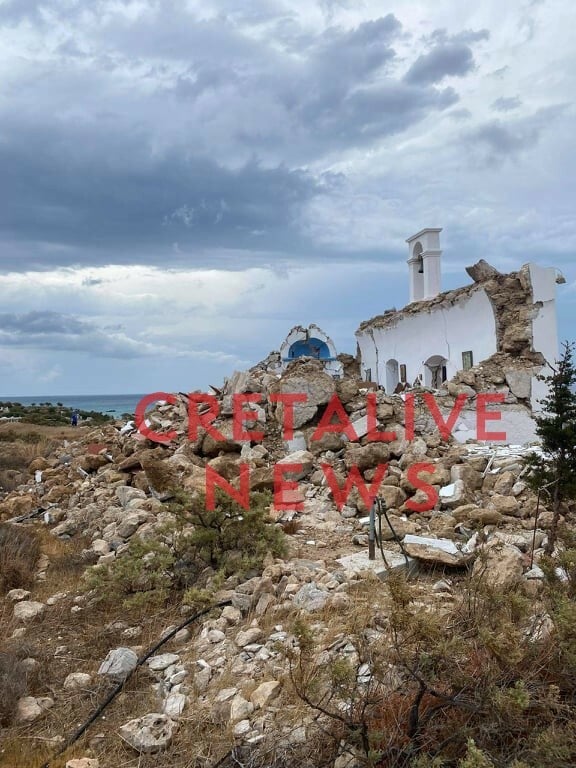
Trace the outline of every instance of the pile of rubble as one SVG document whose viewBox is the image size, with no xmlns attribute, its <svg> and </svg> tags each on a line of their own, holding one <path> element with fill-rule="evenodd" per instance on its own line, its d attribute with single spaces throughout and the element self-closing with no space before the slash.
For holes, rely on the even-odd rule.
<svg viewBox="0 0 576 768">
<path fill-rule="evenodd" d="M 516 586 L 530 595 L 537 595 L 543 575 L 538 566 L 552 513 L 541 503 L 535 525 L 537 500 L 524 481 L 523 447 L 502 448 L 442 439 L 430 413 L 423 408 L 416 411 L 413 439 L 407 439 L 404 396 L 375 392 L 353 375 L 336 381 L 314 360 L 297 360 L 282 375 L 271 373 L 266 363 L 233 375 L 214 395 L 220 411 L 213 424 L 225 438 L 218 441 L 203 427 L 189 440 L 189 395 L 177 394 L 174 403 L 158 403 L 147 416 L 147 425 L 156 432 L 176 431 L 176 438 L 160 445 L 147 439 L 132 425 L 99 427 L 79 442 L 65 444 L 54 457 L 35 459 L 30 466 L 31 481 L 0 501 L 0 520 L 37 520 L 61 540 L 83 535 L 91 543 L 84 553 L 87 567 L 110 564 L 122 556 L 133 540 L 149 541 L 159 536 L 171 516 L 167 503 L 176 487 L 193 494 L 204 492 L 207 466 L 238 489 L 241 465 L 249 465 L 251 490 L 274 490 L 277 463 L 299 464 L 298 486 L 282 509 L 270 508 L 271 524 L 299 523 L 289 532 L 290 554 L 283 560 L 269 560 L 263 573 L 242 583 L 232 577 L 224 583 L 216 598 L 230 601 L 217 618 L 207 619 L 196 633 L 186 628 L 171 641 L 171 651 L 152 657 L 147 665 L 156 678 L 157 709 L 125 724 L 119 734 L 134 749 L 145 754 L 168 746 L 190 706 L 231 730 L 233 740 L 255 748 L 270 739 L 291 748 L 308 740 L 313 717 L 303 715 L 295 728 L 296 707 L 282 703 L 287 651 L 294 639 L 283 621 L 296 610 L 317 617 L 316 624 L 328 632 L 328 622 L 350 609 L 350 588 L 374 572 L 384 580 L 391 568 L 416 568 L 484 569 L 488 583 Z M 118 621 L 113 625 L 123 643 L 89 669 L 72 670 L 62 682 L 62 690 L 89 689 L 97 676 L 120 680 L 132 670 L 142 649 L 137 644 L 143 628 Z M 354 487 L 339 509 L 324 468 L 328 466 L 342 488 L 355 466 L 368 486 L 382 465 L 388 465 L 378 493 L 385 503 L 386 517 L 379 520 L 383 550 L 368 560 L 368 508 L 362 494 Z M 66 606 L 72 616 L 85 608 L 86 596 L 81 593 L 56 593 L 42 604 L 30 592 L 15 590 L 7 596 L 14 604 L 15 636 L 25 636 L 42 616 Z M 234 394 L 261 394 L 261 401 L 250 405 L 255 420 L 248 427 L 265 433 L 260 442 L 236 439 L 233 420 Z M 358 437 L 354 441 L 337 430 L 313 437 L 332 396 L 337 395 Z M 24 697 L 18 705 L 20 722 L 35 721 L 54 705 L 53 697 Z M 283 406 L 273 395 L 306 394 L 306 401 L 293 405 L 294 434 L 287 441 L 282 433 Z M 379 429 L 396 434 L 390 442 L 368 440 L 367 394 L 374 394 Z M 447 387 L 446 404 L 480 373 L 468 370 Z M 450 575 L 430 580 L 435 595 L 450 599 Z M 333 643 L 330 653 L 355 653 L 344 635 Z M 36 566 L 40 582 L 50 576 L 50 561 L 45 557 Z M 430 496 L 422 484 L 435 493 L 433 508 L 423 509 Z M 426 468 L 415 478 L 410 470 L 415 464 Z M 507 381 L 512 393 L 518 383 Z"/>
</svg>

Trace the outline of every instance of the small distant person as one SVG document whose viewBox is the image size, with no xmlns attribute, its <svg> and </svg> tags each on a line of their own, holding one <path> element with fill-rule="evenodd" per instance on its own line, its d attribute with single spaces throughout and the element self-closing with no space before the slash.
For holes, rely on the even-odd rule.
<svg viewBox="0 0 576 768">
<path fill-rule="evenodd" d="M 78 418 L 79 416 L 78 411 L 74 411 L 71 416 L 71 425 L 74 427 L 78 426 Z"/>
</svg>

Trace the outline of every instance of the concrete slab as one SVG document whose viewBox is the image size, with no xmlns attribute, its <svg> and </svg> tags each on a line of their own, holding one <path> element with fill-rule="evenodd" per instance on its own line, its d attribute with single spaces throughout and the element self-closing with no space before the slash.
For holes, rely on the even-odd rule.
<svg viewBox="0 0 576 768">
<path fill-rule="evenodd" d="M 384 550 L 388 567 L 388 569 L 384 563 L 380 552 L 377 548 L 375 560 L 370 560 L 368 556 L 368 551 L 364 550 L 338 559 L 336 561 L 346 569 L 358 573 L 365 571 L 373 571 L 381 581 L 385 581 L 390 570 L 399 571 L 407 571 L 410 575 L 415 574 L 418 568 L 418 564 L 416 560 L 410 557 L 406 558 L 401 554 Z"/>
</svg>

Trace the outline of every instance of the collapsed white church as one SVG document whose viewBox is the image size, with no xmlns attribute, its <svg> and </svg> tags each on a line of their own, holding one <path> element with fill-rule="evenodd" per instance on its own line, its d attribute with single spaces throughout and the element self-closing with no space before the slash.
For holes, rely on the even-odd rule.
<svg viewBox="0 0 576 768">
<path fill-rule="evenodd" d="M 545 394 L 545 385 L 536 378 L 547 362 L 553 363 L 558 357 L 558 339 L 556 315 L 556 285 L 565 281 L 556 268 L 527 263 L 517 272 L 503 274 L 482 260 L 465 270 L 474 282 L 460 288 L 441 292 L 441 269 L 440 228 L 427 228 L 408 238 L 409 254 L 408 258 L 410 301 L 402 310 L 390 310 L 362 323 L 356 333 L 361 374 L 365 380 L 376 382 L 390 394 L 409 385 L 440 389 L 459 372 L 464 384 L 489 372 L 492 380 L 485 383 L 493 390 L 505 392 L 507 404 L 520 401 L 537 411 L 539 399 Z M 461 374 L 471 370 L 470 377 Z"/>
<path fill-rule="evenodd" d="M 466 395 L 468 402 L 459 415 L 453 434 L 458 441 L 481 440 L 476 421 L 476 399 L 479 394 L 496 394 L 499 401 L 488 409 L 494 410 L 505 438 L 494 442 L 524 445 L 536 440 L 534 414 L 541 409 L 540 402 L 547 392 L 546 384 L 539 376 L 546 374 L 559 355 L 556 309 L 556 289 L 566 280 L 556 268 L 527 263 L 516 272 L 502 273 L 483 260 L 465 269 L 472 282 L 461 287 L 441 292 L 442 252 L 440 245 L 440 228 L 425 228 L 408 239 L 409 303 L 401 309 L 392 309 L 361 323 L 356 333 L 357 349 L 355 357 L 337 353 L 332 339 L 316 325 L 292 327 L 279 352 L 272 353 L 258 366 L 279 377 L 299 362 L 314 358 L 332 378 L 360 377 L 368 388 L 404 398 L 406 390 L 435 393 L 441 413 L 449 415 L 458 395 Z"/>
</svg>

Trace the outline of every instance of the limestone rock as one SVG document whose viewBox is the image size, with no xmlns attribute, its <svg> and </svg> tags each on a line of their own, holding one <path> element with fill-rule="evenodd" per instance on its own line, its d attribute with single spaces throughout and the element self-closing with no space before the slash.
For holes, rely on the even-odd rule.
<svg viewBox="0 0 576 768">
<path fill-rule="evenodd" d="M 226 480 L 231 481 L 238 477 L 240 473 L 240 466 L 238 456 L 236 453 L 227 453 L 212 459 L 208 462 L 208 466 Z"/>
<path fill-rule="evenodd" d="M 117 528 L 117 535 L 124 539 L 127 539 L 133 536 L 142 523 L 146 521 L 147 517 L 147 513 L 139 511 L 135 511 L 124 515 Z"/>
<path fill-rule="evenodd" d="M 262 638 L 264 634 L 260 628 L 256 627 L 252 627 L 244 631 L 239 632 L 235 638 L 235 642 L 238 647 L 242 648 L 253 643 L 257 643 Z"/>
<path fill-rule="evenodd" d="M 236 625 L 240 622 L 242 614 L 238 609 L 231 606 L 225 606 L 221 613 L 221 617 L 225 619 L 228 624 L 232 625 Z"/>
<path fill-rule="evenodd" d="M 436 539 L 411 535 L 406 535 L 402 544 L 408 555 L 415 558 L 426 562 L 443 564 L 451 566 L 466 566 L 474 557 L 474 553 L 463 549 L 459 549 L 453 541 L 448 539 Z"/>
<path fill-rule="evenodd" d="M 417 524 L 401 517 L 395 515 L 389 514 L 388 518 L 392 527 L 392 529 L 383 515 L 381 522 L 382 526 L 381 533 L 383 541 L 389 541 L 394 539 L 394 533 L 401 539 L 408 534 L 416 534 L 420 528 Z M 378 531 L 378 523 L 376 523 L 377 529 Z"/>
<path fill-rule="evenodd" d="M 309 583 L 304 584 L 294 596 L 293 601 L 295 605 L 309 612 L 321 610 L 325 605 L 329 597 L 327 592 L 319 589 L 314 581 Z"/>
<path fill-rule="evenodd" d="M 519 516 L 520 512 L 519 502 L 514 496 L 504 496 L 499 494 L 495 494 L 490 498 L 489 506 L 496 510 L 498 512 L 504 515 Z"/>
<path fill-rule="evenodd" d="M 497 587 L 511 587 L 517 584 L 522 580 L 524 559 L 519 549 L 511 545 L 498 543 L 494 545 L 485 547 L 483 556 L 475 562 L 472 575 L 483 575 L 489 585 Z"/>
<path fill-rule="evenodd" d="M 32 722 L 39 718 L 46 710 L 51 708 L 54 704 L 54 700 L 49 697 L 41 697 L 37 698 L 30 696 L 22 697 L 17 703 L 16 712 L 16 721 L 22 723 L 27 723 Z"/>
<path fill-rule="evenodd" d="M 314 438 L 315 430 L 310 430 L 307 439 L 308 450 L 315 455 L 321 454 L 326 451 L 338 452 L 345 444 L 345 440 L 341 434 L 333 432 L 324 432 L 318 439 Z"/>
<path fill-rule="evenodd" d="M 376 467 L 381 464 L 386 464 L 390 455 L 390 449 L 386 443 L 380 442 L 374 442 L 364 446 L 353 444 L 347 446 L 345 454 L 345 464 L 348 472 L 355 466 L 362 472 Z"/>
<path fill-rule="evenodd" d="M 494 509 L 482 509 L 473 504 L 467 504 L 458 507 L 453 510 L 452 514 L 457 523 L 468 522 L 475 524 L 486 525 L 498 525 L 502 520 L 502 514 Z"/>
<path fill-rule="evenodd" d="M 230 721 L 235 722 L 243 720 L 250 716 L 254 710 L 254 705 L 238 694 L 232 700 L 230 710 Z"/>
<path fill-rule="evenodd" d="M 151 713 L 130 721 L 122 726 L 119 730 L 121 737 L 133 748 L 140 753 L 146 754 L 158 752 L 170 745 L 175 731 L 175 724 L 167 715 L 158 713 Z"/>
<path fill-rule="evenodd" d="M 42 715 L 43 711 L 37 702 L 36 697 L 28 696 L 20 699 L 17 703 L 15 720 L 20 723 L 27 723 L 32 722 Z"/>
<path fill-rule="evenodd" d="M 328 403 L 336 389 L 336 384 L 332 377 L 321 370 L 320 366 L 311 364 L 304 365 L 300 364 L 298 368 L 284 376 L 280 383 L 280 392 L 284 394 L 297 394 L 305 396 L 306 400 L 303 404 L 295 404 L 293 409 L 294 417 L 293 427 L 297 429 L 307 423 L 316 415 L 318 406 Z M 283 417 L 283 409 L 281 403 L 277 409 L 276 416 L 280 422 Z"/>
<path fill-rule="evenodd" d="M 98 759 L 84 758 L 77 759 L 73 759 L 66 762 L 66 768 L 99 768 L 100 764 Z"/>
<path fill-rule="evenodd" d="M 240 721 L 234 725 L 233 732 L 235 737 L 239 738 L 245 735 L 251 731 L 251 725 L 249 720 L 245 719 Z"/>
<path fill-rule="evenodd" d="M 505 471 L 500 473 L 499 473 L 494 484 L 494 490 L 497 494 L 505 496 L 511 495 L 515 482 L 515 477 L 513 473 Z"/>
<path fill-rule="evenodd" d="M 98 671 L 98 675 L 103 675 L 119 682 L 125 679 L 136 667 L 138 658 L 135 652 L 129 648 L 125 647 L 120 647 L 110 651 L 101 665 Z"/>
<path fill-rule="evenodd" d="M 483 481 L 482 474 L 474 469 L 467 463 L 463 464 L 455 464 L 451 467 L 450 474 L 451 481 L 454 482 L 460 480 L 464 482 L 464 485 L 467 490 L 477 490 L 482 488 Z"/>
<path fill-rule="evenodd" d="M 296 465 L 300 465 L 300 469 L 293 472 L 291 471 L 287 476 L 292 480 L 300 480 L 309 475 L 313 468 L 314 462 L 314 458 L 313 454 L 304 450 L 291 453 L 276 463 L 280 465 L 292 464 Z"/>
<path fill-rule="evenodd" d="M 268 705 L 271 701 L 277 697 L 281 689 L 281 683 L 278 681 L 268 681 L 270 682 L 265 682 L 259 685 L 250 696 L 250 700 L 256 709 L 263 708 Z"/>
<path fill-rule="evenodd" d="M 66 678 L 62 687 L 66 690 L 75 691 L 85 689 L 89 687 L 92 679 L 90 675 L 86 673 L 70 673 Z"/>
<path fill-rule="evenodd" d="M 147 664 L 152 671 L 163 671 L 172 665 L 177 663 L 181 660 L 179 654 L 169 653 L 154 656 L 148 660 Z"/>
<path fill-rule="evenodd" d="M 450 508 L 460 506 L 466 503 L 467 497 L 464 481 L 462 480 L 457 480 L 451 484 L 440 489 L 439 497 L 442 506 Z"/>
<path fill-rule="evenodd" d="M 407 495 L 401 488 L 393 486 L 382 486 L 377 495 L 384 500 L 387 509 L 399 509 L 407 499 Z M 385 519 L 383 519 L 383 526 L 385 522 Z"/>
<path fill-rule="evenodd" d="M 146 499 L 146 494 L 142 490 L 128 486 L 120 486 L 115 489 L 116 496 L 124 509 L 129 503 L 129 502 L 135 499 Z"/>
<path fill-rule="evenodd" d="M 163 710 L 166 715 L 173 719 L 176 719 L 182 715 L 187 703 L 187 697 L 181 693 L 170 693 L 164 703 Z"/>
<path fill-rule="evenodd" d="M 45 604 L 34 601 L 24 601 L 14 604 L 14 619 L 26 622 L 41 617 L 44 613 L 46 608 Z"/>
<path fill-rule="evenodd" d="M 498 270 L 483 259 L 481 259 L 473 265 L 465 268 L 467 273 L 475 282 L 483 282 L 492 279 L 502 274 Z"/>
<path fill-rule="evenodd" d="M 27 590 L 21 589 L 12 589 L 6 595 L 7 599 L 13 602 L 20 602 L 29 598 L 31 594 L 31 592 Z"/>
</svg>

